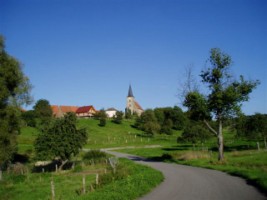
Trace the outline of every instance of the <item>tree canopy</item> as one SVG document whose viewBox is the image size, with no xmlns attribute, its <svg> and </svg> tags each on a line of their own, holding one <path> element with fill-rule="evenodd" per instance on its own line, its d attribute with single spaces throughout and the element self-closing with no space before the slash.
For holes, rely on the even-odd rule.
<svg viewBox="0 0 267 200">
<path fill-rule="evenodd" d="M 170 135 L 171 134 L 173 129 L 178 130 L 182 130 L 184 127 L 186 123 L 186 117 L 183 112 L 181 108 L 180 108 L 176 106 L 174 107 L 157 108 L 153 110 L 149 109 L 144 112 L 143 112 L 141 116 L 136 118 L 135 125 L 138 129 L 145 131 L 148 134 L 153 135 L 157 133 L 166 134 Z"/>
<path fill-rule="evenodd" d="M 267 114 L 263 114 L 257 113 L 256 114 L 248 116 L 242 115 L 235 120 L 235 127 L 237 131 L 237 136 L 240 137 L 245 137 L 251 139 L 267 139 Z"/>
<path fill-rule="evenodd" d="M 35 146 L 36 156 L 37 157 L 44 160 L 49 159 L 55 159 L 56 157 L 60 158 L 63 162 L 65 164 L 67 160 L 68 160 L 73 156 L 77 155 L 82 147 L 87 141 L 87 134 L 85 129 L 77 129 L 76 124 L 76 117 L 74 113 L 68 113 L 62 118 L 55 120 L 53 125 L 45 132 L 41 133 L 37 138 L 35 142 Z"/>
<path fill-rule="evenodd" d="M 16 137 L 20 130 L 19 122 L 21 110 L 20 106 L 24 104 L 29 104 L 31 101 L 30 91 L 31 87 L 29 80 L 24 74 L 22 70 L 20 62 L 16 59 L 8 54 L 5 50 L 4 38 L 0 34 L 0 167 L 12 159 L 12 157 L 16 151 Z"/>
</svg>

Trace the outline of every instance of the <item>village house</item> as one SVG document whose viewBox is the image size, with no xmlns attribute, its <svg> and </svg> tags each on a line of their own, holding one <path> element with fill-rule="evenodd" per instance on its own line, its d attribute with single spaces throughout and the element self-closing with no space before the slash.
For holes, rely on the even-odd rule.
<svg viewBox="0 0 267 200">
<path fill-rule="evenodd" d="M 54 117 L 59 118 L 63 117 L 66 113 L 71 112 L 76 113 L 76 112 L 78 108 L 77 106 L 65 106 L 55 105 L 51 105 L 51 107 L 53 114 Z"/>
<path fill-rule="evenodd" d="M 114 118 L 112 117 L 116 116 L 116 112 L 119 111 L 114 108 L 108 108 L 105 112 L 108 118 Z"/>
<path fill-rule="evenodd" d="M 82 117 L 85 118 L 89 118 L 93 117 L 96 112 L 97 112 L 93 106 L 91 104 L 90 106 L 86 106 L 80 107 L 76 110 L 76 116 L 82 118 Z"/>
<path fill-rule="evenodd" d="M 53 114 L 54 117 L 59 118 L 63 117 L 66 113 L 71 112 L 75 113 L 77 117 L 92 117 L 96 112 L 95 108 L 92 106 L 93 105 L 80 107 L 76 106 L 68 106 L 52 105 L 51 107 Z"/>
</svg>

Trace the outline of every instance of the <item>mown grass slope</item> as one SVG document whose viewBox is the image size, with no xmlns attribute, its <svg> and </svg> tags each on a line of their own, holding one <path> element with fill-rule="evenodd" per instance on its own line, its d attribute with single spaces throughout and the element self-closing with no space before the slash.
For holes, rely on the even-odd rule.
<svg viewBox="0 0 267 200">
<path fill-rule="evenodd" d="M 134 128 L 132 126 L 135 122 L 132 120 L 123 120 L 122 124 L 114 124 L 111 120 L 107 120 L 106 127 L 99 127 L 99 120 L 91 119 L 78 119 L 78 128 L 85 128 L 88 133 L 88 139 L 87 144 L 83 147 L 91 149 L 95 149 L 113 147 L 136 146 L 141 146 L 158 144 L 164 146 L 175 145 L 177 137 L 182 133 L 179 131 L 173 131 L 173 135 L 157 135 L 153 137 L 147 136 L 144 132 Z M 18 143 L 19 153 L 30 153 L 34 151 L 33 145 L 35 140 L 39 133 L 39 132 L 36 128 L 28 127 L 22 127 L 21 133 L 18 137 Z"/>
</svg>

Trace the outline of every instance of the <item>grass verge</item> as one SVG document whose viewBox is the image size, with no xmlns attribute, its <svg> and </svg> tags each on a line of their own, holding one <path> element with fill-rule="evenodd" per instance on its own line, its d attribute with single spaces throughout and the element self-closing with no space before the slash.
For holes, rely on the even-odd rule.
<svg viewBox="0 0 267 200">
<path fill-rule="evenodd" d="M 232 175 L 239 176 L 246 179 L 248 183 L 254 185 L 263 192 L 267 194 L 267 150 L 256 151 L 258 150 L 247 150 L 239 151 L 225 152 L 225 158 L 224 162 L 217 162 L 217 152 L 206 151 L 198 150 L 183 150 L 178 146 L 176 147 L 167 148 L 135 149 L 130 149 L 118 150 L 118 151 L 131 154 L 136 155 L 142 156 L 151 159 L 158 160 L 168 162 L 174 162 L 180 164 L 188 165 L 213 169 L 226 172 Z"/>
</svg>

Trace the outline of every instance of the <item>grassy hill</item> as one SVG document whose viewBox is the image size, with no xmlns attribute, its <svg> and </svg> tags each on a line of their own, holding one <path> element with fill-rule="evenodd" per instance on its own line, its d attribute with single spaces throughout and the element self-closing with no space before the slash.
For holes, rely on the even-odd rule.
<svg viewBox="0 0 267 200">
<path fill-rule="evenodd" d="M 145 135 L 143 131 L 138 130 L 132 127 L 135 121 L 131 120 L 125 120 L 120 124 L 114 124 L 111 120 L 107 120 L 106 127 L 99 127 L 99 120 L 91 119 L 78 119 L 78 127 L 87 129 L 88 135 L 88 141 L 84 148 L 96 149 L 101 148 L 114 147 L 135 146 L 139 146 L 152 145 L 159 144 L 164 146 L 175 145 L 177 137 L 182 133 L 179 131 L 172 131 L 174 132 L 172 136 L 164 135 L 157 135 L 154 137 L 149 137 Z M 34 150 L 33 147 L 34 142 L 39 133 L 37 129 L 30 127 L 25 127 L 21 129 L 21 133 L 18 137 L 18 141 L 19 153 L 30 153 Z"/>
<path fill-rule="evenodd" d="M 78 119 L 78 127 L 87 129 L 88 135 L 88 141 L 84 148 L 95 149 L 111 147 L 122 147 L 131 146 L 140 147 L 137 149 L 132 149 L 120 150 L 120 151 L 170 162 L 197 166 L 211 168 L 223 171 L 246 178 L 250 182 L 254 183 L 265 192 L 267 192 L 267 157 L 264 141 L 259 141 L 261 149 L 257 150 L 257 141 L 249 140 L 243 140 L 236 138 L 232 131 L 224 128 L 225 148 L 225 161 L 222 163 L 217 161 L 217 155 L 216 138 L 214 137 L 204 143 L 199 143 L 194 145 L 189 143 L 185 144 L 176 144 L 177 137 L 181 135 L 181 131 L 174 131 L 172 136 L 164 135 L 156 135 L 153 137 L 149 137 L 143 132 L 132 127 L 134 121 L 130 121 L 124 120 L 122 124 L 116 124 L 108 120 L 105 127 L 99 127 L 99 120 L 89 119 Z M 35 139 L 39 133 L 37 129 L 29 127 L 22 128 L 22 131 L 18 138 L 19 153 L 30 154 L 33 152 L 33 144 Z M 143 149 L 145 145 L 161 145 L 163 148 Z"/>
</svg>

